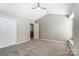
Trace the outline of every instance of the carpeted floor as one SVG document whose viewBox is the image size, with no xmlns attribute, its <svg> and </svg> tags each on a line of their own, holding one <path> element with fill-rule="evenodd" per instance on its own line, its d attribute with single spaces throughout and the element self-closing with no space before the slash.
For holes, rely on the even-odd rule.
<svg viewBox="0 0 79 59">
<path fill-rule="evenodd" d="M 12 46 L 5 48 L 0 49 L 0 56 L 73 56 L 71 49 L 70 50 L 67 44 L 65 44 L 56 42 L 52 42 L 40 40 L 31 40 L 29 41 L 18 45 Z"/>
</svg>

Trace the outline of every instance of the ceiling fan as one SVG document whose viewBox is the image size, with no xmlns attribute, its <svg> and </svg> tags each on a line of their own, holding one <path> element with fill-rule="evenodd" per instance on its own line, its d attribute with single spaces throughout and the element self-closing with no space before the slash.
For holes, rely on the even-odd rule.
<svg viewBox="0 0 79 59">
<path fill-rule="evenodd" d="M 32 8 L 33 9 L 41 10 L 40 9 L 46 10 L 46 8 L 40 6 L 40 3 L 37 3 L 37 6 Z"/>
</svg>

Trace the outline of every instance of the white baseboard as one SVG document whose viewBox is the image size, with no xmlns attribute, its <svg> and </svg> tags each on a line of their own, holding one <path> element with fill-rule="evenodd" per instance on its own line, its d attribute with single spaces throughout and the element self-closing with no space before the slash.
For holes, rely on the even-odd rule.
<svg viewBox="0 0 79 59">
<path fill-rule="evenodd" d="M 15 43 L 11 43 L 13 44 L 6 45 L 2 47 L 0 47 L 0 49 L 4 48 L 15 45 Z"/>
<path fill-rule="evenodd" d="M 75 49 L 72 41 L 70 40 L 69 39 L 67 43 L 68 45 L 72 51 L 72 52 L 75 56 Z"/>
<path fill-rule="evenodd" d="M 3 47 L 0 47 L 0 49 L 3 48 L 4 48 L 15 45 L 21 44 L 25 42 L 29 41 L 31 40 L 25 40 L 25 41 L 13 43 L 14 44 L 7 45 Z"/>
<path fill-rule="evenodd" d="M 18 42 L 14 45 L 16 45 L 21 44 L 25 42 L 29 41 L 31 40 L 24 40 L 26 41 Z"/>
<path fill-rule="evenodd" d="M 63 43 L 65 44 L 67 42 L 61 41 L 54 40 L 44 39 L 39 39 L 42 40 L 54 42 Z"/>
</svg>

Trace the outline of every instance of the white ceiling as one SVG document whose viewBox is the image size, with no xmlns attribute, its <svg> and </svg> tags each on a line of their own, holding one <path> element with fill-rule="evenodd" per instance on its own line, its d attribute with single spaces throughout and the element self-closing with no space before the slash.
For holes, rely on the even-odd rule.
<svg viewBox="0 0 79 59">
<path fill-rule="evenodd" d="M 48 4 L 45 3 L 43 4 L 41 4 L 41 6 L 46 7 L 48 11 L 49 14 L 56 14 L 69 15 L 70 14 L 75 4 L 71 3 L 46 3 Z"/>
<path fill-rule="evenodd" d="M 15 15 L 21 16 L 25 18 L 30 18 L 28 19 L 36 20 L 45 15 L 48 13 L 49 14 L 56 14 L 69 15 L 71 12 L 73 8 L 74 4 L 70 3 L 41 3 L 41 5 L 40 6 L 48 9 L 46 11 L 44 10 L 36 10 L 31 8 L 37 5 L 33 3 L 0 3 L 0 9 L 1 11 L 5 11 L 9 13 L 11 13 Z"/>
</svg>

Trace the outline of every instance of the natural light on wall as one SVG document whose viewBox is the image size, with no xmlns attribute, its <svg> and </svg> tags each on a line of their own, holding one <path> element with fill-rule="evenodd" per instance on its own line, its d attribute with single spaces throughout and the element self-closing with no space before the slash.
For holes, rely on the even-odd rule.
<svg viewBox="0 0 79 59">
<path fill-rule="evenodd" d="M 70 17 L 69 18 L 69 19 L 73 19 L 74 17 L 74 13 L 72 13 Z"/>
<path fill-rule="evenodd" d="M 72 12 L 71 17 L 70 15 L 69 20 L 71 20 L 71 29 L 72 31 L 73 24 L 74 12 Z M 73 38 L 70 40 L 69 41 L 72 45 L 73 47 L 74 45 Z"/>
</svg>

